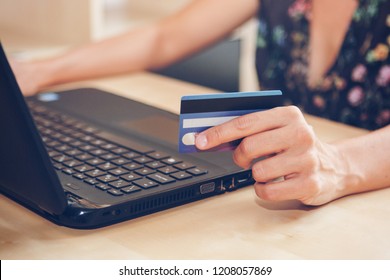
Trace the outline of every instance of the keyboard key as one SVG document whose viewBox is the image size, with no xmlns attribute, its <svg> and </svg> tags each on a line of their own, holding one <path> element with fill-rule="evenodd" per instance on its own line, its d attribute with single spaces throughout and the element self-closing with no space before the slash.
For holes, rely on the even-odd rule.
<svg viewBox="0 0 390 280">
<path fill-rule="evenodd" d="M 112 152 L 119 155 L 126 153 L 127 153 L 131 152 L 127 149 L 120 147 L 112 150 L 110 151 Z"/>
<path fill-rule="evenodd" d="M 108 186 L 108 185 L 100 183 L 95 186 L 95 187 L 99 189 L 104 191 L 112 189 Z"/>
<path fill-rule="evenodd" d="M 91 159 L 87 161 L 87 163 L 93 166 L 97 166 L 101 164 L 105 163 L 105 161 L 99 158 L 91 158 Z"/>
<path fill-rule="evenodd" d="M 66 145 L 62 145 L 54 147 L 55 150 L 59 152 L 64 152 L 73 148 L 69 147 L 71 146 L 64 144 Z"/>
<path fill-rule="evenodd" d="M 53 158 L 53 160 L 59 163 L 63 163 L 64 162 L 73 159 L 69 157 L 64 155 L 59 155 L 61 156 L 57 156 Z"/>
<path fill-rule="evenodd" d="M 76 140 L 68 143 L 69 145 L 74 147 L 78 147 L 86 145 L 86 143 L 78 140 Z"/>
<path fill-rule="evenodd" d="M 78 166 L 83 165 L 83 163 L 77 160 L 70 160 L 63 163 L 63 165 L 67 167 L 72 168 Z"/>
<path fill-rule="evenodd" d="M 92 178 L 88 178 L 83 181 L 91 185 L 95 185 L 99 183 L 98 181 Z"/>
<path fill-rule="evenodd" d="M 70 126 L 76 123 L 77 121 L 74 119 L 68 116 L 64 116 L 62 119 L 62 121 L 66 126 Z"/>
<path fill-rule="evenodd" d="M 38 105 L 32 101 L 28 101 L 28 105 L 31 106 L 31 110 L 32 109 L 34 113 L 39 114 L 41 114 L 47 112 L 47 109 L 45 107 Z"/>
<path fill-rule="evenodd" d="M 133 181 L 133 185 L 134 184 L 142 188 L 146 189 L 154 187 L 157 187 L 158 185 L 157 183 L 149 179 L 143 178 L 145 179 L 141 179 L 139 180 Z"/>
<path fill-rule="evenodd" d="M 85 152 L 91 151 L 96 149 L 96 146 L 91 145 L 87 144 L 88 145 L 82 145 L 78 147 L 79 149 Z"/>
<path fill-rule="evenodd" d="M 135 152 L 131 152 L 123 154 L 122 155 L 122 156 L 128 159 L 132 159 L 140 156 L 140 154 Z"/>
<path fill-rule="evenodd" d="M 92 159 L 94 157 L 91 155 L 86 153 L 82 153 L 84 154 L 77 155 L 75 158 L 79 160 L 84 162 L 85 161 Z"/>
<path fill-rule="evenodd" d="M 99 169 L 94 169 L 86 173 L 87 176 L 94 178 L 101 176 L 105 174 L 106 174 L 106 172 Z"/>
<path fill-rule="evenodd" d="M 118 155 L 112 153 L 108 153 L 100 157 L 101 158 L 107 161 L 110 161 L 115 159 L 119 157 Z"/>
<path fill-rule="evenodd" d="M 129 173 L 129 171 L 125 169 L 121 168 L 116 168 L 109 171 L 109 173 L 113 175 L 118 176 L 125 175 L 123 174 Z"/>
<path fill-rule="evenodd" d="M 197 176 L 202 175 L 207 173 L 209 172 L 205 169 L 199 168 L 191 168 L 193 169 L 185 170 L 189 173 L 195 176 Z"/>
<path fill-rule="evenodd" d="M 72 135 L 74 131 L 75 130 L 68 128 L 66 128 L 62 130 L 63 133 L 67 135 Z M 73 136 L 72 138 L 74 139 Z"/>
<path fill-rule="evenodd" d="M 53 167 L 58 170 L 62 170 L 63 169 L 63 165 L 59 163 L 53 163 Z"/>
<path fill-rule="evenodd" d="M 87 176 L 81 173 L 75 173 L 77 174 L 73 174 L 73 178 L 74 177 L 80 180 L 83 180 L 87 178 Z"/>
<path fill-rule="evenodd" d="M 181 170 L 186 170 L 192 168 L 196 167 L 195 166 L 194 164 L 188 162 L 184 162 L 180 163 L 173 166 Z"/>
<path fill-rule="evenodd" d="M 46 147 L 50 148 L 54 148 L 61 145 L 63 144 L 58 141 L 52 140 L 48 138 L 44 141 Z"/>
<path fill-rule="evenodd" d="M 131 185 L 127 187 L 121 189 L 122 192 L 128 194 L 140 191 L 142 189 L 134 185 Z"/>
<path fill-rule="evenodd" d="M 74 168 L 77 171 L 81 173 L 84 173 L 90 171 L 94 169 L 92 166 L 88 165 L 83 164 L 85 165 L 78 166 Z"/>
<path fill-rule="evenodd" d="M 102 145 L 99 147 L 106 150 L 110 150 L 110 151 L 114 149 L 118 148 L 118 146 L 111 143 L 106 143 L 108 144 Z"/>
<path fill-rule="evenodd" d="M 111 189 L 106 192 L 108 193 L 115 196 L 119 196 L 124 195 L 122 194 L 124 193 L 119 190 L 115 189 Z"/>
<path fill-rule="evenodd" d="M 133 159 L 133 161 L 140 164 L 144 164 L 148 163 L 152 161 L 152 159 L 146 156 L 141 156 L 143 157 L 138 157 Z"/>
<path fill-rule="evenodd" d="M 107 153 L 109 153 L 105 150 L 101 149 L 97 149 L 95 150 L 89 151 L 89 153 L 95 156 L 101 156 Z"/>
<path fill-rule="evenodd" d="M 153 173 L 155 174 L 148 175 L 147 178 L 151 179 L 161 184 L 166 184 L 171 183 L 175 181 L 173 178 L 167 176 L 160 173 Z"/>
<path fill-rule="evenodd" d="M 114 160 L 111 160 L 112 163 L 120 166 L 128 163 L 132 161 L 129 160 L 124 158 L 118 158 Z"/>
<path fill-rule="evenodd" d="M 180 161 L 182 160 L 175 158 L 172 157 L 162 160 L 163 163 L 172 165 L 175 164 L 182 162 Z"/>
<path fill-rule="evenodd" d="M 62 131 L 66 131 L 65 133 L 71 137 L 75 138 L 76 139 L 80 139 L 86 135 L 86 134 L 83 133 L 74 129 L 75 128 L 71 127 Z"/>
<path fill-rule="evenodd" d="M 52 132 L 50 136 L 51 136 L 51 138 L 55 139 L 60 141 L 60 138 L 64 137 L 63 136 L 63 134 L 56 132 Z"/>
<path fill-rule="evenodd" d="M 81 151 L 77 149 L 72 149 L 65 152 L 65 154 L 69 156 L 74 157 L 78 155 L 82 154 L 82 151 Z"/>
<path fill-rule="evenodd" d="M 169 175 L 176 179 L 180 180 L 184 180 L 192 177 L 191 175 L 183 171 L 179 172 L 177 172 Z"/>
<path fill-rule="evenodd" d="M 136 163 L 128 163 L 130 164 L 126 164 L 121 167 L 123 167 L 130 171 L 136 170 L 143 167 L 143 166 Z"/>
<path fill-rule="evenodd" d="M 44 136 L 40 138 L 42 139 L 42 140 L 45 144 L 45 146 L 48 142 L 52 141 L 51 138 Z"/>
<path fill-rule="evenodd" d="M 72 126 L 73 127 L 77 129 L 82 129 L 86 127 L 87 125 L 84 123 L 80 121 L 77 121 L 73 123 Z"/>
<path fill-rule="evenodd" d="M 138 169 L 134 171 L 136 173 L 140 175 L 145 176 L 156 172 L 155 170 L 145 167 L 144 168 Z"/>
<path fill-rule="evenodd" d="M 154 152 L 148 154 L 146 154 L 150 157 L 156 160 L 164 159 L 170 157 L 168 154 L 156 151 Z"/>
<path fill-rule="evenodd" d="M 107 183 L 118 180 L 118 177 L 116 177 L 110 174 L 108 174 L 95 178 L 101 182 L 106 183 Z"/>
<path fill-rule="evenodd" d="M 49 152 L 48 153 L 49 157 L 52 158 L 57 157 L 55 156 L 59 156 L 62 154 L 56 151 L 51 151 Z"/>
<path fill-rule="evenodd" d="M 38 124 L 46 127 L 50 127 L 54 125 L 53 122 L 49 121 L 51 120 L 47 120 L 40 118 L 42 119 L 38 119 L 37 122 Z"/>
<path fill-rule="evenodd" d="M 100 130 L 96 128 L 91 126 L 86 126 L 88 127 L 83 128 L 83 131 L 87 133 L 94 134 L 98 132 Z"/>
<path fill-rule="evenodd" d="M 165 166 L 166 165 L 158 161 L 155 161 L 147 164 L 146 165 L 146 166 L 152 169 L 156 169 L 161 168 Z"/>
<path fill-rule="evenodd" d="M 75 171 L 73 169 L 69 168 L 65 168 L 60 171 L 64 172 L 66 174 L 71 175 L 75 173 Z"/>
<path fill-rule="evenodd" d="M 136 174 L 132 173 L 128 174 L 126 174 L 121 176 L 120 178 L 122 179 L 130 182 L 136 180 L 141 179 L 142 177 Z"/>
<path fill-rule="evenodd" d="M 63 136 L 65 137 L 61 137 L 59 140 L 64 143 L 69 143 L 75 140 L 74 138 L 67 136 Z"/>
<path fill-rule="evenodd" d="M 83 137 L 82 136 L 81 140 L 86 142 L 90 142 L 96 140 L 96 138 L 90 135 L 87 135 Z"/>
<path fill-rule="evenodd" d="M 171 166 L 167 166 L 159 169 L 157 170 L 165 174 L 169 174 L 179 171 L 179 170 Z"/>
<path fill-rule="evenodd" d="M 61 145 L 61 143 L 57 141 L 46 141 L 45 144 L 47 147 L 52 148 L 56 147 L 57 146 Z"/>
<path fill-rule="evenodd" d="M 108 144 L 106 141 L 100 139 L 96 139 L 96 140 L 91 141 L 91 144 L 97 146 L 101 147 L 100 146 Z"/>
<path fill-rule="evenodd" d="M 110 183 L 109 182 L 109 186 L 110 186 L 114 188 L 118 189 L 129 186 L 130 185 L 132 184 L 124 180 L 118 180 Z"/>
<path fill-rule="evenodd" d="M 106 171 L 112 169 L 116 168 L 117 166 L 109 162 L 106 162 L 106 163 L 99 165 L 98 168 Z"/>
</svg>

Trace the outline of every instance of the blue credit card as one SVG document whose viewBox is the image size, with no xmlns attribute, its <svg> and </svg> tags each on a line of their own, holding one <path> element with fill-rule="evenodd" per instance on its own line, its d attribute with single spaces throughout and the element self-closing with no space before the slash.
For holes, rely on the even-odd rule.
<svg viewBox="0 0 390 280">
<path fill-rule="evenodd" d="M 258 111 L 270 109 L 282 105 L 282 92 L 278 90 L 272 90 L 270 91 L 245 92 L 210 94 L 182 96 L 181 101 L 180 120 L 179 129 L 179 153 L 185 153 L 200 152 L 195 145 L 195 138 L 197 134 L 209 128 L 223 123 L 240 116 Z M 221 151 L 234 149 L 240 142 L 239 140 L 233 142 L 227 143 L 206 151 Z"/>
</svg>

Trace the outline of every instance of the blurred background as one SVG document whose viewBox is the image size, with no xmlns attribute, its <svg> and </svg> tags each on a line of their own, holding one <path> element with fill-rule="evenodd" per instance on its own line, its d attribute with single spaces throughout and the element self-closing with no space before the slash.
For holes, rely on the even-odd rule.
<svg viewBox="0 0 390 280">
<path fill-rule="evenodd" d="M 41 53 L 57 52 L 66 48 L 105 38 L 162 18 L 174 12 L 187 4 L 192 0 L 166 0 L 162 1 L 150 0 L 0 0 L 0 38 L 7 51 L 22 57 L 37 56 Z M 259 89 L 255 72 L 254 59 L 257 21 L 253 19 L 238 29 L 222 42 L 202 52 L 169 67 L 156 71 L 161 74 L 200 84 L 223 91 L 250 91 Z"/>
</svg>

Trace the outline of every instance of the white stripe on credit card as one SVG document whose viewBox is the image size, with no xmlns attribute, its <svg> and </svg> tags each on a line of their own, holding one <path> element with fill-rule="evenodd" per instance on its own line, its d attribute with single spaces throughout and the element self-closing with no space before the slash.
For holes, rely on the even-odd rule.
<svg viewBox="0 0 390 280">
<path fill-rule="evenodd" d="M 235 118 L 240 117 L 238 116 L 228 116 L 226 117 L 219 117 L 205 118 L 185 119 L 183 121 L 183 128 L 187 128 L 206 127 L 210 127 L 222 124 Z"/>
</svg>

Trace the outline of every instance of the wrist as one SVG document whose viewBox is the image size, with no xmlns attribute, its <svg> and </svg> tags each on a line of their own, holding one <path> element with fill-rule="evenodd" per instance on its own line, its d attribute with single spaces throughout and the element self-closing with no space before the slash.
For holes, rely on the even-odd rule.
<svg viewBox="0 0 390 280">
<path fill-rule="evenodd" d="M 44 61 L 40 61 L 34 62 L 32 66 L 35 70 L 37 74 L 36 75 L 36 84 L 39 92 L 40 91 L 56 84 L 55 78 L 56 80 L 57 67 L 58 67 L 54 61 L 50 60 L 46 60 Z"/>
<path fill-rule="evenodd" d="M 358 150 L 351 148 L 348 142 L 344 142 L 333 145 L 337 151 L 339 160 L 340 174 L 342 174 L 342 179 L 338 188 L 337 189 L 337 198 L 356 193 L 361 192 L 364 185 L 365 179 L 365 174 L 364 169 L 362 169 L 358 158 L 356 158 L 356 154 Z"/>
</svg>

